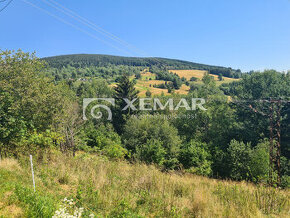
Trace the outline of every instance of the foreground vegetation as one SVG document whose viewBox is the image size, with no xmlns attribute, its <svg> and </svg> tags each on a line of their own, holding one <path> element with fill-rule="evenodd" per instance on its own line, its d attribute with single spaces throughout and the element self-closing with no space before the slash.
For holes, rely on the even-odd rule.
<svg viewBox="0 0 290 218">
<path fill-rule="evenodd" d="M 101 156 L 78 153 L 75 158 L 64 155 L 56 151 L 34 156 L 34 162 L 36 185 L 36 194 L 33 191 L 29 158 L 22 157 L 17 160 L 10 158 L 3 159 L 0 163 L 0 217 L 51 217 L 60 207 L 64 198 L 73 199 L 75 203 L 72 207 L 84 208 L 83 217 L 106 217 L 286 217 L 290 216 L 289 190 L 282 190 L 261 186 L 256 186 L 251 183 L 216 180 L 194 175 L 170 172 L 162 173 L 156 167 L 136 163 L 133 165 L 123 161 L 109 161 Z"/>
</svg>

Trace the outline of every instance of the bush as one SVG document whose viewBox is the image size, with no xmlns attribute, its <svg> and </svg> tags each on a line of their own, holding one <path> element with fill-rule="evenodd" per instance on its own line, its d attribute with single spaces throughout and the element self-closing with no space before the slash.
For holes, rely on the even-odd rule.
<svg viewBox="0 0 290 218">
<path fill-rule="evenodd" d="M 184 145 L 183 146 L 180 153 L 179 160 L 180 162 L 185 168 L 189 172 L 195 173 L 199 175 L 203 175 L 206 176 L 210 175 L 212 171 L 211 168 L 210 155 L 207 149 L 207 145 L 204 143 L 192 140 L 190 142 Z"/>
<path fill-rule="evenodd" d="M 190 80 L 191 81 L 193 82 L 198 80 L 198 78 L 196 77 L 191 77 Z"/>
<path fill-rule="evenodd" d="M 282 180 L 281 178 L 282 187 L 286 188 L 290 188 L 290 160 L 285 157 L 281 157 L 281 166 Z"/>
<path fill-rule="evenodd" d="M 127 150 L 123 147 L 122 148 L 121 140 L 120 136 L 115 132 L 114 131 L 112 126 L 108 125 L 107 126 L 103 125 L 97 127 L 92 124 L 86 129 L 88 131 L 84 134 L 86 134 L 85 139 L 87 146 L 91 147 L 94 151 L 98 151 L 107 156 L 110 158 L 117 159 L 123 158 L 128 154 Z"/>
<path fill-rule="evenodd" d="M 163 166 L 167 168 L 173 168 L 177 167 L 178 161 L 177 159 L 181 142 L 175 128 L 169 124 L 169 122 L 161 118 L 144 118 L 140 119 L 133 117 L 128 120 L 128 121 L 124 129 L 124 133 L 122 137 L 125 145 L 128 150 L 136 157 L 141 158 L 141 160 L 144 160 L 144 156 L 142 159 L 139 154 L 146 154 L 146 162 L 157 163 L 163 162 Z M 162 160 L 161 156 L 164 156 L 164 161 Z M 157 151 L 158 154 L 153 153 Z"/>
<path fill-rule="evenodd" d="M 257 182 L 267 182 L 269 170 L 269 150 L 269 141 L 265 140 L 261 142 L 252 150 L 250 157 L 251 158 L 250 162 L 250 166 L 251 176 L 252 181 Z"/>
<path fill-rule="evenodd" d="M 246 143 L 235 141 L 237 140 L 232 140 L 230 143 L 228 150 L 227 148 L 228 154 L 229 165 L 230 171 L 230 177 L 233 179 L 239 180 L 248 179 L 250 175 L 250 171 L 251 153 L 252 151 L 249 143 L 245 144 Z"/>
<path fill-rule="evenodd" d="M 162 145 L 163 144 L 159 141 L 154 139 L 150 139 L 146 144 L 139 146 L 136 149 L 136 154 L 133 156 L 136 157 L 138 159 L 147 163 L 154 163 L 158 165 L 163 165 L 165 160 L 166 151 Z"/>
</svg>

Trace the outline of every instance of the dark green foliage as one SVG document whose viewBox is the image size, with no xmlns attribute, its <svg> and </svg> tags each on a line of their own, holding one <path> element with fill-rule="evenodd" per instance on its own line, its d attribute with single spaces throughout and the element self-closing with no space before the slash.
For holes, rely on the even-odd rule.
<svg viewBox="0 0 290 218">
<path fill-rule="evenodd" d="M 140 72 L 137 72 L 135 75 L 136 80 L 137 79 L 141 79 L 142 77 Z"/>
<path fill-rule="evenodd" d="M 190 92 L 192 92 L 196 90 L 196 91 L 200 89 L 201 89 L 202 85 L 197 83 L 191 83 L 190 86 Z"/>
<path fill-rule="evenodd" d="M 265 141 L 261 141 L 257 146 L 252 149 L 250 165 L 251 180 L 255 182 L 262 182 L 266 183 L 268 179 L 269 169 L 269 147 L 270 145 L 268 140 L 263 140 Z"/>
<path fill-rule="evenodd" d="M 147 98 L 148 97 L 151 97 L 152 95 L 152 94 L 149 89 L 148 89 L 145 94 Z"/>
<path fill-rule="evenodd" d="M 93 151 L 99 152 L 104 155 L 110 158 L 115 159 L 121 159 L 125 157 L 128 153 L 126 149 L 122 147 L 121 140 L 120 136 L 116 133 L 110 125 L 104 126 L 106 125 L 96 126 L 91 123 L 90 125 L 87 125 L 84 132 L 86 145 L 94 149 Z M 82 149 L 86 150 L 86 147 Z"/>
<path fill-rule="evenodd" d="M 240 180 L 245 179 L 249 179 L 255 182 L 261 182 L 268 183 L 269 163 L 269 142 L 266 140 L 261 141 L 256 147 L 252 148 L 250 144 L 246 144 L 242 142 L 239 142 L 235 140 L 232 140 L 227 150 L 228 154 L 227 161 L 229 166 L 230 172 L 230 177 L 233 179 Z"/>
<path fill-rule="evenodd" d="M 134 154 L 134 157 L 138 160 L 145 162 L 145 163 L 149 164 L 153 163 L 158 165 L 161 166 L 164 164 L 166 155 L 166 151 L 162 144 L 163 143 L 158 140 L 154 139 L 151 139 L 146 142 L 146 143 L 136 147 L 136 154 Z"/>
<path fill-rule="evenodd" d="M 113 123 L 114 127 L 118 133 L 122 133 L 123 132 L 123 128 L 126 123 L 126 122 L 132 114 L 136 114 L 137 111 L 135 111 L 130 107 L 128 107 L 125 111 L 124 109 L 127 105 L 127 104 L 124 99 L 128 99 L 130 101 L 134 101 L 132 100 L 136 99 L 134 105 L 136 108 L 138 105 L 138 95 L 138 91 L 134 88 L 135 82 L 136 81 L 130 81 L 129 75 L 125 74 L 118 80 L 118 84 L 115 88 L 114 96 L 116 105 L 113 108 Z"/>
<path fill-rule="evenodd" d="M 19 145 L 18 143 L 25 137 L 36 131 L 40 133 L 45 131 L 54 127 L 59 127 L 58 131 L 61 133 L 63 125 L 67 120 L 68 116 L 72 116 L 66 113 L 68 109 L 71 105 L 74 98 L 72 93 L 66 85 L 61 83 L 56 85 L 43 75 L 42 71 L 44 64 L 33 55 L 19 51 L 14 53 L 7 51 L 0 53 L 0 65 L 4 67 L 0 67 L 0 122 L 0 140 L 5 146 L 6 150 L 15 150 Z"/>
<path fill-rule="evenodd" d="M 155 72 L 156 74 L 156 78 L 157 80 L 161 80 L 170 81 L 170 83 L 164 84 L 166 85 L 162 84 L 160 85 L 162 86 L 157 88 L 164 88 L 164 89 L 169 87 L 173 89 L 177 89 L 178 90 L 181 86 L 183 82 L 177 74 L 170 73 L 166 71 L 162 71 L 160 72 Z"/>
<path fill-rule="evenodd" d="M 67 55 L 48 57 L 43 59 L 48 62 L 51 67 L 61 69 L 59 68 L 65 67 L 69 65 L 75 68 L 82 68 L 90 66 L 105 67 L 109 65 L 118 65 L 135 66 L 150 67 L 150 72 L 152 72 L 152 68 L 163 68 L 167 67 L 169 69 L 189 69 L 208 70 L 212 70 L 214 72 L 220 71 L 223 72 L 235 71 L 228 68 L 207 65 L 184 61 L 172 59 L 160 58 L 145 58 L 125 57 L 105 55 L 83 54 L 78 54 L 74 55 Z M 239 73 L 241 71 L 236 71 Z"/>
<path fill-rule="evenodd" d="M 251 149 L 251 145 L 236 141 L 237 140 L 232 140 L 227 151 L 228 151 L 228 158 L 230 173 L 230 177 L 234 179 L 239 180 L 248 179 L 250 176 L 250 167 Z"/>
<path fill-rule="evenodd" d="M 290 83 L 290 78 L 289 74 L 283 74 L 272 70 L 261 73 L 262 72 L 254 72 L 244 76 L 240 82 L 232 84 L 230 93 L 235 100 L 238 100 L 235 103 L 237 109 L 238 121 L 242 124 L 239 132 L 240 138 L 244 141 L 252 141 L 253 144 L 257 144 L 259 140 L 263 139 L 265 137 L 269 137 L 269 120 L 267 114 L 266 116 L 261 113 L 268 114 L 270 110 L 270 106 L 269 102 L 261 101 L 262 100 L 279 99 L 283 100 L 283 105 L 281 113 L 282 115 L 281 137 L 282 151 L 282 155 L 286 156 L 290 156 L 289 150 L 287 150 L 290 135 L 289 115 L 290 115 L 289 109 Z"/>
<path fill-rule="evenodd" d="M 190 81 L 194 82 L 198 80 L 199 79 L 195 77 L 191 77 L 190 80 Z"/>
<path fill-rule="evenodd" d="M 222 81 L 223 79 L 223 78 L 222 74 L 219 74 L 218 77 L 219 81 Z"/>
<path fill-rule="evenodd" d="M 124 129 L 124 133 L 122 137 L 125 145 L 127 149 L 132 153 L 133 157 L 136 153 L 136 157 L 140 157 L 140 154 L 147 154 L 142 159 L 147 162 L 154 162 L 159 164 L 161 163 L 165 166 L 169 168 L 175 168 L 178 163 L 177 159 L 180 148 L 181 142 L 177 134 L 177 130 L 173 127 L 165 120 L 161 118 L 147 118 L 139 119 L 132 117 L 127 123 Z M 150 153 L 155 155 L 152 157 L 148 156 L 149 152 Z"/>
<path fill-rule="evenodd" d="M 202 143 L 194 140 L 189 141 L 191 142 L 185 144 L 181 147 L 181 151 L 179 156 L 179 160 L 182 165 L 183 165 L 186 170 L 187 168 L 189 172 L 195 173 L 199 175 L 209 176 L 211 173 L 211 167 L 210 154 L 207 147 L 206 143 Z"/>
<path fill-rule="evenodd" d="M 282 187 L 286 188 L 290 188 L 290 159 L 285 157 L 281 157 L 281 161 L 282 175 Z"/>
<path fill-rule="evenodd" d="M 112 96 L 113 92 L 113 91 L 108 85 L 106 81 L 102 79 L 94 79 L 88 82 L 81 82 L 80 85 L 76 86 L 76 84 L 73 88 L 76 92 L 76 94 L 80 99 L 85 98 L 107 98 Z"/>
<path fill-rule="evenodd" d="M 124 57 L 104 55 L 98 55 L 78 54 L 76 55 L 67 55 L 43 58 L 43 60 L 47 61 L 50 67 L 46 69 L 46 74 L 51 77 L 56 81 L 67 80 L 74 79 L 85 80 L 91 78 L 97 78 L 106 79 L 109 83 L 113 82 L 121 75 L 125 72 L 129 73 L 131 75 L 135 75 L 137 79 L 141 78 L 140 72 L 149 67 L 149 71 L 156 74 L 158 79 L 175 82 L 174 81 L 173 75 L 178 77 L 178 83 L 186 82 L 186 80 L 181 80 L 178 76 L 168 72 L 168 70 L 177 69 L 178 70 L 186 69 L 209 70 L 221 72 L 224 76 L 228 75 L 228 77 L 235 76 L 236 78 L 240 77 L 240 72 L 230 69 L 233 74 L 228 74 L 229 68 L 206 65 L 183 61 L 170 59 L 158 58 L 144 58 Z M 179 89 L 177 85 L 174 89 Z"/>
<path fill-rule="evenodd" d="M 240 78 L 242 74 L 241 73 L 240 71 L 236 71 L 230 68 L 211 68 L 209 71 L 210 74 L 220 75 L 225 77 L 234 78 Z"/>
</svg>

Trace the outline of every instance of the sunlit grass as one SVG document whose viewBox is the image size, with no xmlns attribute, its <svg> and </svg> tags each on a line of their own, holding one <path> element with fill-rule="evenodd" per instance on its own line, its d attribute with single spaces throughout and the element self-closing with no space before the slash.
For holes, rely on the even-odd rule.
<svg viewBox="0 0 290 218">
<path fill-rule="evenodd" d="M 202 79 L 204 75 L 207 71 L 203 70 L 170 70 L 170 72 L 175 73 L 181 78 L 184 77 L 189 81 L 192 77 L 195 77 L 199 79 L 200 80 Z M 217 83 L 219 85 L 223 83 L 227 83 L 235 81 L 238 81 L 239 79 L 224 77 L 223 76 L 223 81 L 219 81 L 218 76 L 219 75 L 209 74 L 214 77 L 214 79 Z"/>
<path fill-rule="evenodd" d="M 281 190 L 264 187 L 258 187 L 246 182 L 221 181 L 193 175 L 172 173 L 163 173 L 153 166 L 149 166 L 141 164 L 132 164 L 122 161 L 109 161 L 104 158 L 83 153 L 74 158 L 55 153 L 48 156 L 46 163 L 34 161 L 37 193 L 33 195 L 29 163 L 28 157 L 19 161 L 5 158 L 4 163 L 0 164 L 0 216 L 9 217 L 17 216 L 26 217 L 45 217 L 53 212 L 64 197 L 73 198 L 82 207 L 100 217 L 204 217 L 289 217 L 289 190 Z"/>
</svg>

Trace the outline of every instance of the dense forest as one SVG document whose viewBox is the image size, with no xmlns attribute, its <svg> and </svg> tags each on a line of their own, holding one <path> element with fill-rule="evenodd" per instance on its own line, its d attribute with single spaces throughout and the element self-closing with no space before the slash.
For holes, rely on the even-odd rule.
<svg viewBox="0 0 290 218">
<path fill-rule="evenodd" d="M 69 78 L 84 77 L 91 76 L 107 78 L 111 78 L 116 75 L 119 75 L 125 72 L 132 74 L 140 73 L 140 69 L 148 68 L 155 73 L 162 74 L 166 73 L 169 70 L 180 70 L 187 69 L 206 70 L 213 74 L 220 75 L 232 78 L 240 78 L 242 74 L 240 70 L 236 70 L 228 68 L 201 64 L 178 60 L 161 58 L 144 58 L 126 57 L 103 55 L 99 55 L 79 54 L 77 55 L 66 55 L 44 58 L 43 58 L 49 65 L 51 74 L 55 76 L 59 79 L 60 77 Z"/>
</svg>

